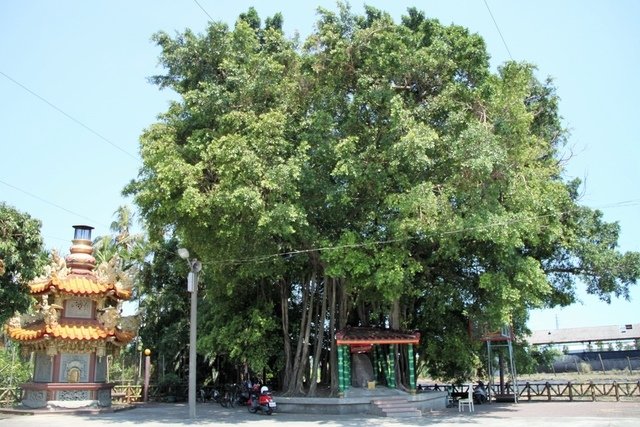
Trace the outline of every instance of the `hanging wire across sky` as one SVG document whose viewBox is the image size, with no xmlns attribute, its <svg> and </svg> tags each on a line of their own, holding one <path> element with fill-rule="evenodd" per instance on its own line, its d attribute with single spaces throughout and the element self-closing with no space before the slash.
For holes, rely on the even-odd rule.
<svg viewBox="0 0 640 427">
<path fill-rule="evenodd" d="M 504 45 L 511 60 L 513 60 L 513 57 L 508 46 L 497 22 L 491 10 L 487 1 L 488 0 L 484 0 L 484 3 L 488 11 L 502 41 Z"/>
<path fill-rule="evenodd" d="M 0 179 L 0 183 L 11 188 L 38 200 L 49 205 L 73 215 L 90 221 L 96 224 L 104 226 L 108 228 L 109 226 L 101 223 L 101 222 L 94 219 L 86 216 L 77 212 L 72 211 L 62 206 L 44 198 L 11 184 L 5 181 Z"/>
<path fill-rule="evenodd" d="M 93 134 L 106 143 L 133 159 L 139 161 L 139 157 L 129 152 L 84 123 L 63 110 L 56 105 L 23 84 L 19 82 L 1 70 L 0 69 L 0 74 L 8 80 L 42 101 L 66 117 Z"/>
<path fill-rule="evenodd" d="M 211 21 L 215 21 L 214 20 L 212 17 L 205 9 L 197 0 L 193 0 L 196 5 L 208 16 Z"/>
</svg>

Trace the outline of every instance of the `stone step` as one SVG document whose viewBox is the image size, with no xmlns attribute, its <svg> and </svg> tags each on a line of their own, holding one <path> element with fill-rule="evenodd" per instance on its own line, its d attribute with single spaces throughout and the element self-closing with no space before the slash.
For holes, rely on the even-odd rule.
<svg viewBox="0 0 640 427">
<path fill-rule="evenodd" d="M 371 402 L 376 409 L 374 411 L 377 415 L 385 417 L 402 418 L 417 417 L 421 417 L 422 415 L 421 411 L 408 402 L 407 399 L 402 397 L 398 398 L 393 398 L 377 399 Z"/>
<path fill-rule="evenodd" d="M 405 406 L 407 407 L 401 407 L 383 408 L 383 411 L 388 414 L 400 412 L 413 412 L 417 410 L 415 407 L 409 406 Z"/>
<path fill-rule="evenodd" d="M 394 404 L 398 402 L 407 403 L 408 401 L 406 397 L 400 396 L 391 396 L 387 397 L 382 397 L 371 400 L 373 404 Z"/>
<path fill-rule="evenodd" d="M 388 410 L 400 409 L 409 408 L 413 408 L 415 407 L 411 404 L 405 401 L 404 403 L 390 404 L 382 404 L 374 405 L 381 409 Z"/>
</svg>

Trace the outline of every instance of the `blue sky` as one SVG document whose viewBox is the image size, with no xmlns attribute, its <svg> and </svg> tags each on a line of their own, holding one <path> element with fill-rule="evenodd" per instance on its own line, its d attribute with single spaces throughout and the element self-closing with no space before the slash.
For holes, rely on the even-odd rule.
<svg viewBox="0 0 640 427">
<path fill-rule="evenodd" d="M 138 136 L 166 109 L 172 94 L 147 83 L 147 77 L 163 72 L 157 68 L 159 48 L 149 41 L 152 34 L 160 30 L 173 34 L 186 28 L 202 33 L 211 18 L 233 24 L 238 15 L 254 5 L 262 19 L 282 11 L 285 34 L 306 36 L 312 31 L 318 6 L 335 10 L 335 1 L 267 1 L 161 0 L 57 0 L 0 0 L 0 200 L 42 221 L 42 232 L 47 246 L 68 253 L 74 223 L 94 225 L 94 236 L 108 234 L 114 211 L 122 204 L 132 204 L 120 195 L 123 186 L 136 176 L 140 163 L 138 155 Z M 511 58 L 536 64 L 540 80 L 552 76 L 561 98 L 560 111 L 571 134 L 567 153 L 566 178 L 578 177 L 584 180 L 582 204 L 602 210 L 606 220 L 621 223 L 620 249 L 640 251 L 640 145 L 638 141 L 640 82 L 636 75 L 640 69 L 640 1 L 544 0 L 531 1 L 469 0 L 397 1 L 365 2 L 388 12 L 398 21 L 411 5 L 443 23 L 462 25 L 485 38 L 494 68 Z M 562 309 L 533 312 L 529 326 L 534 329 L 640 323 L 638 308 L 640 291 L 636 285 L 631 291 L 632 302 L 615 299 L 610 306 L 580 292 L 583 303 Z M 362 12 L 364 2 L 350 2 L 354 11 Z"/>
</svg>

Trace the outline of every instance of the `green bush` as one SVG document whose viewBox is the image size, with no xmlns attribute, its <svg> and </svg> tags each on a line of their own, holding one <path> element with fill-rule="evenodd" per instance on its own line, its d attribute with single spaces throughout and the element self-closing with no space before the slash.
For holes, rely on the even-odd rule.
<svg viewBox="0 0 640 427">
<path fill-rule="evenodd" d="M 9 343 L 4 349 L 0 349 L 0 387 L 9 387 L 19 385 L 29 381 L 32 375 L 33 369 L 28 357 L 22 356 L 19 346 L 13 343 Z"/>
<path fill-rule="evenodd" d="M 168 395 L 174 395 L 178 392 L 178 388 L 182 383 L 182 381 L 178 375 L 170 372 L 165 374 L 163 378 L 159 381 L 158 385 L 158 389 L 161 394 Z"/>
<path fill-rule="evenodd" d="M 112 357 L 109 369 L 109 381 L 117 383 L 132 383 L 138 381 L 138 364 L 130 362 L 128 364 L 126 360 L 132 358 L 126 358 L 121 355 L 120 357 Z"/>
<path fill-rule="evenodd" d="M 578 365 L 578 370 L 580 373 L 587 374 L 592 372 L 592 368 L 590 364 L 585 362 L 580 362 Z"/>
</svg>

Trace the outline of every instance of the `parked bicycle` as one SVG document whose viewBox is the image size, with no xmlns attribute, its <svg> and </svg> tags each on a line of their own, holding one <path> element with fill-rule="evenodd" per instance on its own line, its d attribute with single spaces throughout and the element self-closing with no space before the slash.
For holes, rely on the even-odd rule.
<svg viewBox="0 0 640 427">
<path fill-rule="evenodd" d="M 220 404 L 221 406 L 226 408 L 229 407 L 234 407 L 234 403 L 231 392 L 227 390 L 220 392 L 216 389 L 213 389 L 212 393 L 212 397 L 215 402 Z"/>
</svg>

